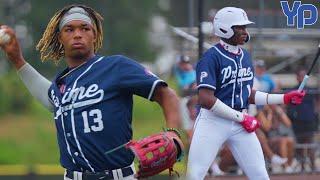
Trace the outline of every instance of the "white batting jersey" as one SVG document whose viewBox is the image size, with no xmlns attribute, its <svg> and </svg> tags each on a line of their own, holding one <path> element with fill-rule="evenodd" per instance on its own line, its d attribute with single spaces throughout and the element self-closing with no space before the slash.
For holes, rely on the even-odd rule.
<svg viewBox="0 0 320 180">
<path fill-rule="evenodd" d="M 224 47 L 219 43 L 208 50 L 204 54 L 197 64 L 196 68 L 198 89 L 203 88 L 208 88 L 214 90 L 214 95 L 223 102 L 227 105 L 234 109 L 239 110 L 246 109 L 249 103 L 248 99 L 251 93 L 251 89 L 253 85 L 254 69 L 252 63 L 250 54 L 245 50 L 239 47 L 239 53 L 234 54 L 224 49 Z"/>
</svg>

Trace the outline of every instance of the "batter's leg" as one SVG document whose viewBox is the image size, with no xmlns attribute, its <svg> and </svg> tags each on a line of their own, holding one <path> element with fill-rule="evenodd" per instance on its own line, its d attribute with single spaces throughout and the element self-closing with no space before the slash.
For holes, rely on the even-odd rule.
<svg viewBox="0 0 320 180">
<path fill-rule="evenodd" d="M 201 119 L 201 118 L 197 120 L 195 127 L 195 131 L 191 143 L 188 160 L 187 171 L 187 178 L 185 179 L 192 180 L 203 180 L 209 168 L 216 156 L 220 148 L 227 138 L 230 133 L 228 131 L 231 127 L 231 122 L 227 120 L 217 119 Z"/>
<path fill-rule="evenodd" d="M 262 149 L 259 141 L 255 133 L 249 133 L 243 129 L 240 129 L 240 131 L 229 138 L 227 142 L 235 158 L 239 165 L 248 177 L 251 180 L 269 180 L 269 176 L 266 169 L 264 157 Z"/>
</svg>

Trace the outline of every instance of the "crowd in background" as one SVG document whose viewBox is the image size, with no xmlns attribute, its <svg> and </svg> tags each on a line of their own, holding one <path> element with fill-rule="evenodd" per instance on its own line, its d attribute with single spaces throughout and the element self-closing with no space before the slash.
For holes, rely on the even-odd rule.
<svg viewBox="0 0 320 180">
<path fill-rule="evenodd" d="M 249 105 L 248 114 L 255 116 L 261 122 L 261 127 L 255 132 L 261 144 L 270 173 L 284 173 L 313 172 L 320 171 L 320 160 L 318 155 L 320 152 L 320 141 L 315 139 L 320 136 L 319 128 L 319 123 L 320 97 L 318 89 L 307 86 L 304 89 L 307 93 L 302 104 L 298 106 L 270 105 L 261 106 Z M 188 56 L 179 55 L 173 71 L 178 84 L 178 91 L 181 97 L 181 111 L 183 119 L 183 127 L 188 137 L 188 144 L 192 138 L 193 126 L 195 122 L 199 108 L 197 104 L 197 93 L 195 65 Z M 271 75 L 266 72 L 266 64 L 264 60 L 254 60 L 255 72 L 254 89 L 269 93 L 277 93 L 288 91 L 293 89 L 297 89 L 303 78 L 307 71 L 302 68 L 296 70 L 296 86 L 289 89 L 281 88 L 279 83 L 274 81 Z M 242 172 L 239 168 L 228 147 L 227 143 L 221 149 L 218 158 L 213 162 L 211 167 L 207 173 L 211 175 L 221 175 L 231 173 L 241 174 Z"/>
</svg>

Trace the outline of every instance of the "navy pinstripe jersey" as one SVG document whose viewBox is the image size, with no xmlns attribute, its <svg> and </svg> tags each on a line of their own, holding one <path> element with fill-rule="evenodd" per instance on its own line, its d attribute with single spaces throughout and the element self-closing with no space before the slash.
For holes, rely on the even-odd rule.
<svg viewBox="0 0 320 180">
<path fill-rule="evenodd" d="M 252 63 L 250 54 L 244 49 L 240 48 L 240 53 L 236 55 L 225 50 L 220 43 L 218 43 L 204 53 L 202 57 L 198 62 L 196 68 L 197 80 L 198 88 L 208 88 L 214 90 L 214 95 L 223 102 L 227 105 L 234 109 L 239 110 L 248 108 L 248 98 L 250 95 L 253 84 L 254 71 Z"/>
<path fill-rule="evenodd" d="M 133 162 L 134 156 L 129 150 L 122 148 L 107 155 L 104 153 L 126 143 L 132 139 L 132 117 L 133 93 L 150 100 L 157 83 L 165 83 L 132 59 L 126 57 L 117 55 L 107 57 L 95 56 L 63 78 L 60 77 L 68 71 L 67 69 L 57 75 L 48 91 L 50 99 L 55 106 L 54 115 L 57 131 L 58 142 L 60 153 L 60 162 L 64 168 L 75 171 L 82 171 L 97 172 L 125 167 L 129 165 Z"/>
</svg>

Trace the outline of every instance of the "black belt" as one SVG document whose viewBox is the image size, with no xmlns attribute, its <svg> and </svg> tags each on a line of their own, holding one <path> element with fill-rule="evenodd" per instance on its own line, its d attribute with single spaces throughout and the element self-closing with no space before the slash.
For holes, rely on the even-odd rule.
<svg viewBox="0 0 320 180">
<path fill-rule="evenodd" d="M 104 180 L 111 180 L 115 179 L 113 175 L 113 174 L 112 170 L 106 170 L 102 172 L 92 173 L 94 172 L 82 172 L 82 180 L 95 180 L 99 179 Z M 127 166 L 129 167 L 121 168 L 123 178 L 134 174 L 133 169 L 132 170 L 131 166 Z M 66 169 L 66 174 L 65 176 L 70 179 L 74 179 L 74 175 L 73 171 L 67 170 Z M 118 179 L 117 177 L 116 179 Z"/>
</svg>

